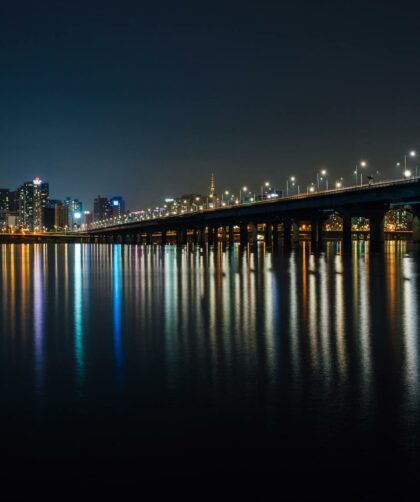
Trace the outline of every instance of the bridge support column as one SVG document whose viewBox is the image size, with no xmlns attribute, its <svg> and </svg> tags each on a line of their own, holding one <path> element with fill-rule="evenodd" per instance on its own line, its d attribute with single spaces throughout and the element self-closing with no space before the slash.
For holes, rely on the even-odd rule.
<svg viewBox="0 0 420 502">
<path fill-rule="evenodd" d="M 161 234 L 161 245 L 165 246 L 167 243 L 167 233 L 166 231 L 162 231 Z"/>
<path fill-rule="evenodd" d="M 413 242 L 416 243 L 420 243 L 420 215 L 414 213 L 412 226 L 413 234 Z"/>
<path fill-rule="evenodd" d="M 176 241 L 178 246 L 182 246 L 186 244 L 187 242 L 187 238 L 186 229 L 182 228 L 178 228 L 176 232 Z"/>
<path fill-rule="evenodd" d="M 201 247 L 205 246 L 206 242 L 205 228 L 204 227 L 200 227 L 198 230 L 197 237 L 197 242 L 200 247 Z"/>
<path fill-rule="evenodd" d="M 350 251 L 352 248 L 352 235 L 351 231 L 352 223 L 352 219 L 350 214 L 344 213 L 346 214 L 342 214 L 343 236 L 343 250 L 346 251 Z"/>
<path fill-rule="evenodd" d="M 267 247 L 271 247 L 272 243 L 272 233 L 273 225 L 270 223 L 266 223 L 265 225 L 264 232 L 264 236 L 265 242 Z"/>
<path fill-rule="evenodd" d="M 375 252 L 383 250 L 384 238 L 384 220 L 385 212 L 376 212 L 369 215 L 370 223 L 370 251 Z"/>
<path fill-rule="evenodd" d="M 153 233 L 149 232 L 151 233 L 147 233 L 147 242 L 146 240 L 147 245 L 152 245 L 153 243 Z"/>
<path fill-rule="evenodd" d="M 249 238 L 248 233 L 248 224 L 246 223 L 242 223 L 239 225 L 240 229 L 240 242 L 242 246 L 246 246 L 248 243 Z"/>
<path fill-rule="evenodd" d="M 254 247 L 258 242 L 258 234 L 257 225 L 251 222 L 249 225 L 250 235 L 251 236 L 248 236 L 250 242 Z"/>
<path fill-rule="evenodd" d="M 283 222 L 283 244 L 285 249 L 290 249 L 292 244 L 291 237 L 292 223 L 290 219 L 284 219 Z"/>
<path fill-rule="evenodd" d="M 272 244 L 274 247 L 278 246 L 279 236 L 278 222 L 274 222 L 274 223 L 272 226 Z"/>
<path fill-rule="evenodd" d="M 199 229 L 196 227 L 194 227 L 192 233 L 192 241 L 194 245 L 198 245 L 199 241 Z"/>
<path fill-rule="evenodd" d="M 207 241 L 209 246 L 213 246 L 215 241 L 215 230 L 213 226 L 209 225 L 207 228 Z"/>
<path fill-rule="evenodd" d="M 311 219 L 311 247 L 314 252 L 319 250 L 321 246 L 322 236 L 322 219 L 319 217 L 315 217 Z"/>
<path fill-rule="evenodd" d="M 229 226 L 229 245 L 232 246 L 234 244 L 235 240 L 235 236 L 234 225 L 232 224 L 230 225 Z"/>
<path fill-rule="evenodd" d="M 225 246 L 226 246 L 227 241 L 227 237 L 226 226 L 223 226 L 222 229 L 222 236 L 221 234 L 222 241 L 222 245 Z"/>
</svg>

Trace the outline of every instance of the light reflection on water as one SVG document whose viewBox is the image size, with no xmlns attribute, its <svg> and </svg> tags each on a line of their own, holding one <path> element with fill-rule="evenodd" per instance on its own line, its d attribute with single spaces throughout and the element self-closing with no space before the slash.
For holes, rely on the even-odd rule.
<svg viewBox="0 0 420 502">
<path fill-rule="evenodd" d="M 76 404 L 94 417 L 98 409 L 117 414 L 128 407 L 141 423 L 145 408 L 160 414 L 173 413 L 175 423 L 181 423 L 193 414 L 196 428 L 211 428 L 213 421 L 234 418 L 246 428 L 249 420 L 249 437 L 255 430 L 255 420 L 264 426 L 265 434 L 279 434 L 280 425 L 297 433 L 310 429 L 312 437 L 343 428 L 352 416 L 354 438 L 382 427 L 395 436 L 395 443 L 412 449 L 420 421 L 419 381 L 418 252 L 405 243 L 387 243 L 384 255 L 369 255 L 363 243 L 355 243 L 351 255 L 342 255 L 338 244 L 329 242 L 325 253 L 312 255 L 309 243 L 303 243 L 291 253 L 267 252 L 263 244 L 256 250 L 241 251 L 238 245 L 224 253 L 221 248 L 209 252 L 191 248 L 102 245 L 1 245 L 0 267 L 2 272 L 0 362 L 11 386 L 17 386 L 10 408 L 19 414 L 19 400 L 42 398 L 45 409 L 54 409 L 59 389 L 60 399 Z M 160 419 L 149 410 L 148 423 Z M 3 391 L 5 406 L 10 395 Z M 135 435 L 129 426 L 126 434 Z"/>
</svg>

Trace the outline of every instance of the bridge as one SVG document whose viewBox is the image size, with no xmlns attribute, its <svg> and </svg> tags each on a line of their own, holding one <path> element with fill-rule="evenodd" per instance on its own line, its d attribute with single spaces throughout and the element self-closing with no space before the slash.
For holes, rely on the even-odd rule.
<svg viewBox="0 0 420 502">
<path fill-rule="evenodd" d="M 318 248 L 324 235 L 323 224 L 334 212 L 342 218 L 342 240 L 344 249 L 350 248 L 352 240 L 352 218 L 361 216 L 370 220 L 370 250 L 379 250 L 384 242 L 384 220 L 386 212 L 392 208 L 402 207 L 413 214 L 413 239 L 420 243 L 420 177 L 406 179 L 373 183 L 317 192 L 294 195 L 272 200 L 268 200 L 151 219 L 92 227 L 87 232 L 91 242 L 154 243 L 166 244 L 169 238 L 173 238 L 178 245 L 185 245 L 189 239 L 198 244 L 215 244 L 219 239 L 224 243 L 232 243 L 239 239 L 240 243 L 244 245 L 257 240 L 257 227 L 262 225 L 264 232 L 264 239 L 268 245 L 277 245 L 281 236 L 285 247 L 291 246 L 293 229 L 302 222 L 309 222 L 311 241 L 314 249 Z"/>
</svg>

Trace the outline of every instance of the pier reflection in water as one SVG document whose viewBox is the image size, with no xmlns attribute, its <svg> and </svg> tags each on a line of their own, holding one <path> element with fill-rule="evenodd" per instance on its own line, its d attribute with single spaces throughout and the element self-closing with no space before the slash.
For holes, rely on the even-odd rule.
<svg viewBox="0 0 420 502">
<path fill-rule="evenodd" d="M 205 251 L 191 248 L 102 245 L 1 245 L 0 252 L 1 282 L 0 399 L 8 413 L 2 416 L 2 442 L 12 464 L 24 458 L 29 463 L 117 463 L 146 461 L 150 469 L 180 470 L 171 460 L 182 457 L 189 469 L 243 470 L 291 468 L 317 469 L 316 461 L 355 460 L 371 467 L 388 463 L 409 466 L 416 465 L 420 443 L 419 354 L 418 278 L 420 255 L 412 245 L 402 242 L 387 242 L 384 254 L 370 254 L 363 243 L 354 243 L 353 252 L 343 257 L 339 243 L 329 242 L 324 253 L 312 254 L 308 243 L 302 242 L 292 253 L 268 252 L 262 243 L 254 252 L 239 249 Z"/>
</svg>

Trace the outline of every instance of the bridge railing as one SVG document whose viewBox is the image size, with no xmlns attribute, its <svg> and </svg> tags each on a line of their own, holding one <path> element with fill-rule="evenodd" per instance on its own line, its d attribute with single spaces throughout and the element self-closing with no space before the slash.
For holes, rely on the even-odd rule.
<svg viewBox="0 0 420 502">
<path fill-rule="evenodd" d="M 228 204 L 215 208 L 207 208 L 174 215 L 168 214 L 149 218 L 139 217 L 127 218 L 115 221 L 107 221 L 109 220 L 95 222 L 87 227 L 87 230 L 95 230 L 123 225 L 130 223 L 145 221 L 153 221 L 158 220 L 160 221 L 178 216 L 188 216 L 196 214 L 208 213 L 220 211 L 236 207 L 264 205 L 274 204 L 285 201 L 314 198 L 328 196 L 336 194 L 368 190 L 385 187 L 392 186 L 410 184 L 419 181 L 420 177 L 411 177 L 394 180 L 387 180 L 368 183 L 337 188 L 328 189 L 311 192 L 303 192 L 296 194 L 288 195 L 271 199 L 267 199 L 249 202 L 241 202 L 233 204 Z"/>
</svg>

